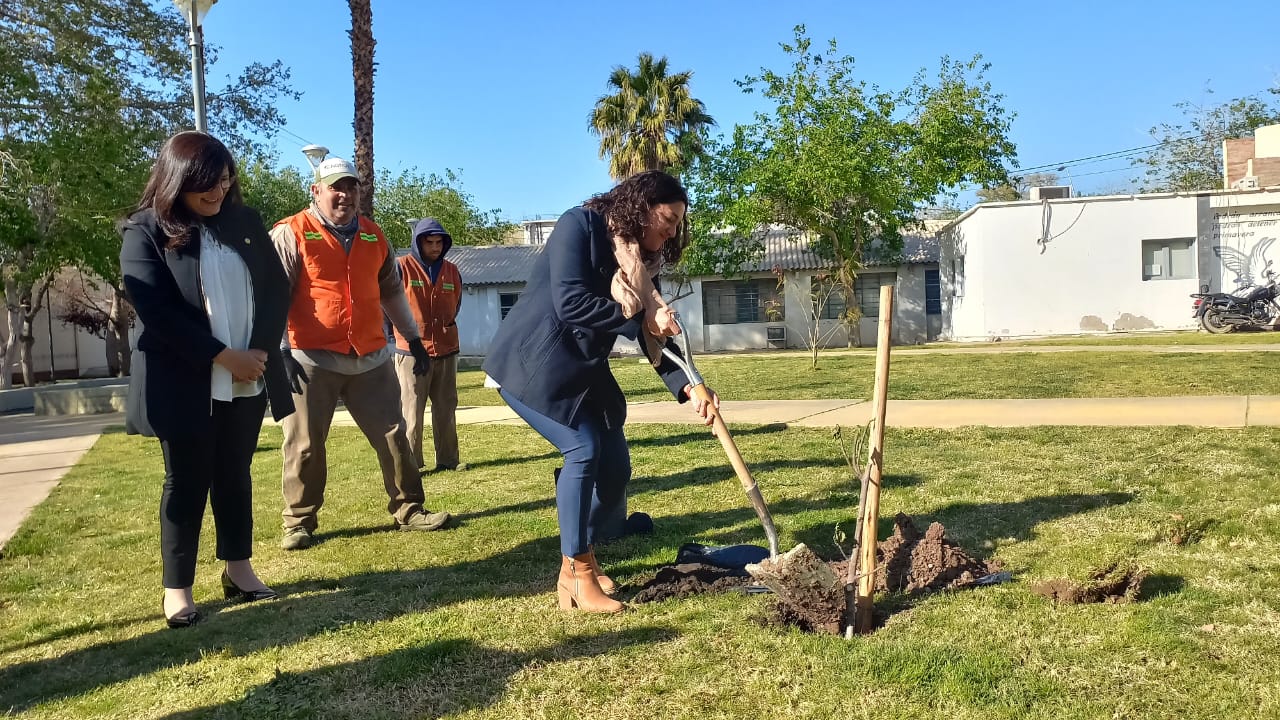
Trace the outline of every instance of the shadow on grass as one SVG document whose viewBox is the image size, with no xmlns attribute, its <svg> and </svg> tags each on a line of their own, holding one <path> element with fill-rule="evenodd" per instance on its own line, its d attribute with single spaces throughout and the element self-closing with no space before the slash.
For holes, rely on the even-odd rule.
<svg viewBox="0 0 1280 720">
<path fill-rule="evenodd" d="M 501 699 L 512 676 L 530 666 L 540 667 L 562 662 L 578 660 L 629 647 L 671 641 L 680 635 L 673 629 L 661 626 L 645 626 L 610 632 L 602 632 L 572 637 L 546 648 L 530 652 L 513 652 L 487 647 L 463 638 L 438 640 L 359 661 L 334 665 L 299 673 L 279 673 L 272 680 L 248 690 L 243 698 L 219 705 L 165 715 L 163 720 L 193 720 L 206 717 L 268 718 L 306 716 L 322 708 L 335 716 L 348 716 L 357 711 L 363 717 L 440 717 L 488 707 Z"/>
<path fill-rule="evenodd" d="M 967 552 L 980 559 L 986 557 L 981 550 L 987 542 L 1006 538 L 1031 539 L 1040 523 L 1101 508 L 1124 504 L 1132 501 L 1135 497 L 1128 493 L 1104 493 L 1092 494 L 1072 493 L 1068 494 L 1040 496 L 1014 502 L 996 503 L 955 503 L 931 513 L 912 516 L 915 526 L 922 530 L 935 521 L 942 523 L 947 531 L 947 538 L 962 545 Z M 823 553 L 822 548 L 834 548 L 835 523 L 821 523 L 796 531 L 793 536 L 822 556 L 832 560 L 831 553 Z M 877 523 L 877 535 L 881 541 L 893 532 L 893 516 L 882 514 Z M 854 508 L 850 507 L 850 520 L 840 526 L 847 536 L 853 532 Z"/>
<path fill-rule="evenodd" d="M 690 442 L 709 440 L 716 441 L 709 428 L 703 427 L 697 430 L 642 438 L 628 438 L 628 446 L 633 447 L 658 447 L 675 446 Z M 772 434 L 787 431 L 787 426 L 781 422 L 771 424 L 730 428 L 733 437 Z"/>
<path fill-rule="evenodd" d="M 1141 591 L 1138 598 L 1141 602 L 1179 593 L 1184 589 L 1186 582 L 1183 577 L 1166 573 L 1153 573 L 1146 576 L 1141 585 Z"/>
<path fill-rule="evenodd" d="M 377 622 L 480 598 L 528 596 L 552 591 L 559 548 L 558 537 L 536 538 L 483 559 L 415 570 L 374 572 L 339 578 L 312 579 L 290 584 L 272 584 L 284 597 L 277 601 L 236 606 L 235 612 L 222 613 L 231 603 L 200 603 L 209 619 L 194 628 L 168 631 L 162 624 L 158 592 L 154 620 L 155 632 L 75 650 L 57 656 L 0 667 L 0 712 L 19 713 L 41 702 L 79 695 L 168 667 L 198 661 L 207 655 L 225 652 L 238 656 L 272 647 L 290 645 L 315 635 L 337 630 L 357 622 Z"/>
<path fill-rule="evenodd" d="M 340 578 L 311 578 L 288 584 L 272 584 L 283 596 L 279 601 L 242 605 L 227 613 L 230 603 L 200 603 L 210 619 L 192 629 L 164 630 L 157 603 L 153 633 L 70 651 L 61 655 L 0 667 L 0 710 L 18 714 L 39 703 L 80 695 L 170 667 L 199 661 L 210 654 L 227 653 L 236 657 L 270 648 L 288 646 L 320 634 L 337 631 L 355 623 L 376 623 L 415 613 L 424 613 L 475 599 L 523 597 L 552 592 L 560 540 L 554 535 L 529 540 L 480 560 L 462 561 L 445 566 L 364 573 Z M 713 530 L 754 521 L 754 514 L 744 501 L 744 508 L 713 512 L 696 512 L 660 518 L 658 534 L 625 537 L 609 550 L 609 557 L 627 556 L 652 544 L 679 543 L 696 534 L 719 542 L 760 540 L 751 530 Z M 800 499 L 779 504 L 775 511 L 784 515 L 825 508 L 825 499 Z M 328 537 L 353 537 L 385 531 L 381 528 L 354 528 L 330 533 Z M 379 661 L 364 661 L 369 668 L 380 668 Z M 547 609 L 551 613 L 555 602 L 548 598 Z"/>
</svg>

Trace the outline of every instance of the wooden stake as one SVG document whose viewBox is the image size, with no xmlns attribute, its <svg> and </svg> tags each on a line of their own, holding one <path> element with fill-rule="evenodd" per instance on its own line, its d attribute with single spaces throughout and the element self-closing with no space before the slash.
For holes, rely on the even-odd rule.
<svg viewBox="0 0 1280 720">
<path fill-rule="evenodd" d="M 880 298 L 873 412 L 874 420 L 869 446 L 870 473 L 865 500 L 860 510 L 861 520 L 861 544 L 859 548 L 859 574 L 857 594 L 855 598 L 855 630 L 859 633 L 871 632 L 873 624 L 873 598 L 876 574 L 877 523 L 881 485 L 883 474 L 883 454 L 887 398 L 893 306 L 893 286 L 885 285 L 880 288 Z"/>
</svg>

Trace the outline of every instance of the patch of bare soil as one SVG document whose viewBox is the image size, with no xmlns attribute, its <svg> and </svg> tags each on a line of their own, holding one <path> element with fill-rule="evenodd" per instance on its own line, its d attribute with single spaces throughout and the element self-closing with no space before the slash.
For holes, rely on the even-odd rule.
<svg viewBox="0 0 1280 720">
<path fill-rule="evenodd" d="M 1143 582 L 1149 574 L 1146 570 L 1134 564 L 1117 562 L 1090 573 L 1087 580 L 1079 582 L 1064 578 L 1052 579 L 1033 584 L 1031 591 L 1059 603 L 1070 604 L 1093 603 L 1126 603 L 1134 601 L 1140 596 Z"/>
<path fill-rule="evenodd" d="M 777 558 L 747 567 L 753 577 L 737 577 L 732 572 L 704 565 L 680 565 L 664 567 L 630 601 L 641 603 L 739 587 L 758 582 L 770 588 L 779 599 L 767 623 L 798 627 L 805 631 L 836 634 L 840 632 L 845 606 L 845 578 L 847 567 L 844 561 L 832 563 L 820 559 L 802 545 Z M 922 534 L 907 515 L 896 516 L 893 535 L 878 545 L 876 591 L 901 593 L 910 596 L 933 591 L 966 587 L 999 570 L 998 563 L 973 558 L 945 537 L 945 527 L 935 522 Z"/>
<path fill-rule="evenodd" d="M 663 567 L 656 574 L 654 578 L 644 583 L 629 601 L 633 603 L 643 603 L 674 599 L 744 587 L 752 582 L 749 576 L 733 571 L 699 563 L 688 563 Z"/>
</svg>

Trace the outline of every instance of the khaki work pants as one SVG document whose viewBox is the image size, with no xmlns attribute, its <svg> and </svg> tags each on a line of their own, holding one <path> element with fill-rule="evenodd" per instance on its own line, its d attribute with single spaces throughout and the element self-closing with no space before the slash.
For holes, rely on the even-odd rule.
<svg viewBox="0 0 1280 720">
<path fill-rule="evenodd" d="M 426 467 L 423 452 L 423 422 L 426 405 L 429 399 L 431 410 L 431 426 L 435 456 L 434 468 L 454 469 L 460 462 L 456 422 L 456 409 L 458 404 L 457 383 L 457 354 L 441 358 L 432 358 L 429 373 L 416 377 L 412 371 L 414 359 L 410 356 L 397 353 L 394 357 L 395 369 L 400 388 L 400 402 L 412 455 L 418 467 Z"/>
<path fill-rule="evenodd" d="M 323 504 L 327 475 L 326 442 L 338 400 L 342 402 L 375 451 L 389 499 L 388 510 L 397 523 L 403 524 L 412 514 L 423 509 L 424 492 L 418 466 L 414 464 L 397 400 L 398 388 L 392 364 L 388 362 L 364 373 L 347 375 L 305 365 L 310 378 L 301 395 L 294 395 L 297 411 L 283 420 L 283 524 L 285 529 L 301 526 L 313 532 L 317 527 L 317 514 Z"/>
</svg>

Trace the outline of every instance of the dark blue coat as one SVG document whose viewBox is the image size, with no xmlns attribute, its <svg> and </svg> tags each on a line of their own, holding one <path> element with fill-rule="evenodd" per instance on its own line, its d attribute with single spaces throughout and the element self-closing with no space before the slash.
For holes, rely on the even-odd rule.
<svg viewBox="0 0 1280 720">
<path fill-rule="evenodd" d="M 485 372 L 522 403 L 561 424 L 573 425 L 584 412 L 600 412 L 609 427 L 618 427 L 626 420 L 626 400 L 609 368 L 608 357 L 618 336 L 634 340 L 640 335 L 643 313 L 626 320 L 619 304 L 611 298 L 610 285 L 618 266 L 613 254 L 611 236 L 602 215 L 581 207 L 568 210 L 558 221 L 534 267 L 524 291 L 498 329 L 483 366 Z M 656 371 L 679 402 L 688 401 L 682 390 L 688 380 L 678 366 L 665 357 Z M 668 340 L 667 346 L 675 351 L 675 344 Z"/>
<path fill-rule="evenodd" d="M 199 262 L 200 241 L 196 240 L 181 249 L 166 248 L 167 238 L 157 223 L 153 209 L 138 211 L 122 224 L 121 268 L 125 290 L 136 311 L 139 333 L 132 357 L 126 418 L 127 431 L 165 439 L 179 435 L 205 432 L 211 413 L 211 381 L 213 358 L 226 347 L 212 335 L 200 283 Z M 289 308 L 288 281 L 258 212 L 248 207 L 225 205 L 219 213 L 206 221 L 222 243 L 235 249 L 246 264 L 253 286 L 255 316 L 249 346 L 268 353 L 264 377 L 273 416 L 278 421 L 295 410 L 279 347 Z"/>
</svg>

